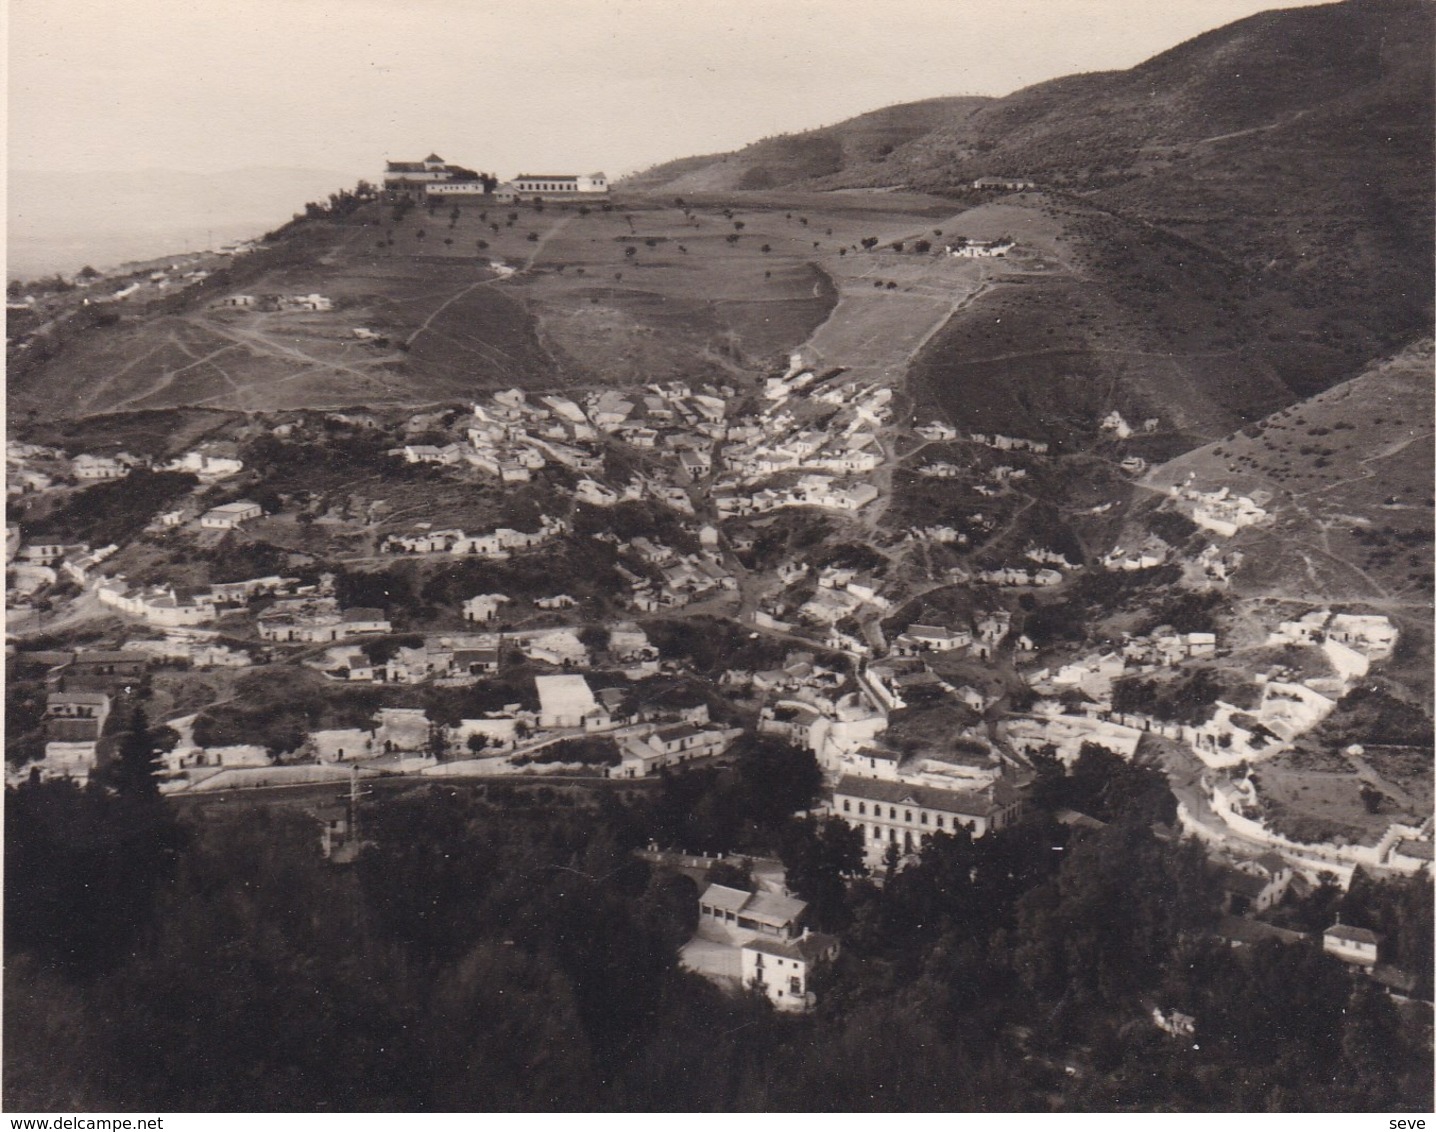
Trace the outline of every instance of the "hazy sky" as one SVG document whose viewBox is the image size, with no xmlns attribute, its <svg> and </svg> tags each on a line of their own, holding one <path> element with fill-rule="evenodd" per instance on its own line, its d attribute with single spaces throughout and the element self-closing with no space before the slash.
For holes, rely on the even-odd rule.
<svg viewBox="0 0 1436 1132">
<path fill-rule="evenodd" d="M 298 166 L 376 177 L 384 158 L 415 159 L 435 150 L 447 159 L 497 173 L 606 171 L 613 177 L 669 158 L 729 149 L 768 135 L 821 125 L 896 102 L 959 93 L 1003 94 L 1034 82 L 1075 72 L 1128 67 L 1200 32 L 1294 0 L 9 0 L 9 162 L 12 168 L 69 171 L 164 169 L 207 172 L 250 166 Z"/>
</svg>

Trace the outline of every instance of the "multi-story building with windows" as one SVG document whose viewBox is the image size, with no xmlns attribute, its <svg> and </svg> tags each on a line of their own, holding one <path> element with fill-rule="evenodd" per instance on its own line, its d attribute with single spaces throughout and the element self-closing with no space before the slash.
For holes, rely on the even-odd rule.
<svg viewBox="0 0 1436 1132">
<path fill-rule="evenodd" d="M 966 827 L 975 838 L 1005 827 L 1019 816 L 1022 803 L 1020 794 L 1005 778 L 979 789 L 970 791 L 953 790 L 846 774 L 835 786 L 831 813 L 863 832 L 865 859 L 869 866 L 882 865 L 889 846 L 894 844 L 903 856 L 918 851 L 924 837 L 937 833 L 951 833 Z"/>
</svg>

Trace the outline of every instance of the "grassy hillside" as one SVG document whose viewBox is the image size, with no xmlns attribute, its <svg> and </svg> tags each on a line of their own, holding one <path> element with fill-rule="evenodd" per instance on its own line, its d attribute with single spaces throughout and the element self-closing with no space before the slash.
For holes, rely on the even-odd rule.
<svg viewBox="0 0 1436 1132">
<path fill-rule="evenodd" d="M 1429 0 L 1354 0 L 1262 14 L 1199 37 L 1126 72 L 1070 76 L 999 99 L 950 98 L 900 105 L 806 134 L 768 139 L 735 154 L 690 159 L 634 177 L 610 202 L 448 208 L 399 218 L 373 205 L 341 221 L 309 220 L 184 296 L 116 307 L 108 325 L 81 318 L 11 354 L 11 407 L 49 416 L 195 406 L 248 410 L 435 402 L 498 386 L 725 378 L 760 372 L 805 341 L 835 363 L 902 379 L 911 355 L 917 407 L 968 425 L 1086 445 L 1106 412 L 1163 420 L 1155 458 L 1213 439 L 1339 382 L 1430 329 L 1433 8 Z M 948 272 L 912 255 L 917 240 L 1016 236 L 1021 260 L 1013 269 Z M 334 297 L 334 313 L 215 312 L 209 305 L 223 295 L 312 292 Z M 996 196 L 971 190 L 972 178 L 993 172 L 1034 176 L 1044 191 Z M 360 341 L 354 327 L 371 328 L 385 341 Z"/>
<path fill-rule="evenodd" d="M 396 216 L 391 206 L 367 205 L 345 219 L 310 219 L 288 226 L 257 251 L 182 293 L 86 308 L 70 297 L 75 314 L 10 351 L 9 391 L 11 410 L 26 420 L 195 406 L 254 412 L 461 400 L 486 389 L 599 383 L 630 385 L 673 379 L 723 382 L 777 368 L 829 318 L 839 298 L 835 277 L 870 290 L 872 261 L 844 255 L 872 232 L 890 240 L 942 226 L 955 213 L 951 202 L 914 194 L 787 194 L 696 195 L 684 204 L 635 194 L 601 202 L 498 205 L 481 201 Z M 943 282 L 925 292 L 850 303 L 861 314 L 857 344 L 833 343 L 843 361 L 899 375 L 912 346 L 944 317 L 955 290 Z M 215 305 L 227 297 L 311 294 L 332 298 L 333 311 L 226 309 Z M 884 336 L 883 312 L 903 306 L 914 333 L 891 348 Z M 962 264 L 931 257 L 908 274 L 964 277 Z"/>
<path fill-rule="evenodd" d="M 638 191 L 712 192 L 772 189 L 832 177 L 854 167 L 880 166 L 898 149 L 935 130 L 966 118 L 992 100 L 978 97 L 951 97 L 901 104 L 865 114 L 832 126 L 765 139 L 736 153 L 685 158 L 634 175 L 621 182 L 624 189 Z"/>
</svg>

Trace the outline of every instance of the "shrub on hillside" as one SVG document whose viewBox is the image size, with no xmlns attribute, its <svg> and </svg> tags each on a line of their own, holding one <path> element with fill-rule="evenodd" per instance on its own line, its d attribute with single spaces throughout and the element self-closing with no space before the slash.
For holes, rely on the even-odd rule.
<svg viewBox="0 0 1436 1132">
<path fill-rule="evenodd" d="M 125 478 L 97 484 L 79 491 L 49 515 L 33 524 L 26 524 L 28 537 L 40 535 L 61 540 L 85 542 L 93 546 L 127 543 L 139 534 L 153 517 L 196 487 L 199 481 L 191 474 L 138 469 Z"/>
</svg>

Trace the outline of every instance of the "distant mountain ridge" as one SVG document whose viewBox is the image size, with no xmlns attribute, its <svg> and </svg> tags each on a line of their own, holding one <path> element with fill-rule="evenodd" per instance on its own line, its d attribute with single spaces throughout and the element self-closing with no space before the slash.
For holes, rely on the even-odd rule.
<svg viewBox="0 0 1436 1132">
<path fill-rule="evenodd" d="M 900 104 L 870 112 L 831 126 L 765 139 L 734 153 L 680 159 L 625 178 L 620 187 L 633 190 L 667 190 L 697 192 L 770 189 L 805 184 L 843 175 L 848 169 L 880 165 L 900 147 L 965 118 L 994 100 L 977 96 L 953 96 Z"/>
<path fill-rule="evenodd" d="M 1354 127 L 1388 126 L 1398 154 L 1414 156 L 1430 122 L 1433 4 L 1428 0 L 1345 0 L 1339 3 L 1261 13 L 1194 38 L 1125 71 L 1076 74 L 1027 87 L 1003 98 L 949 97 L 896 105 L 826 127 L 757 142 L 737 151 L 664 163 L 625 179 L 622 187 L 657 189 L 716 165 L 730 167 L 726 189 L 876 187 L 898 183 L 925 191 L 962 188 L 984 174 L 1019 173 L 1038 177 L 1052 187 L 1099 188 L 1112 180 L 1152 175 L 1157 165 L 1194 156 L 1165 154 L 1162 147 L 1214 143 L 1281 129 L 1313 114 L 1317 120 L 1293 134 L 1310 139 L 1316 124 L 1338 126 L 1344 142 Z M 744 177 L 766 183 L 738 184 Z"/>
<path fill-rule="evenodd" d="M 1020 175 L 1183 236 L 1255 270 L 1273 272 L 1297 288 L 1360 290 L 1379 269 L 1390 308 L 1374 312 L 1379 321 L 1409 329 L 1430 309 L 1431 186 L 1433 178 L 1433 43 L 1436 39 L 1436 7 L 1428 0 L 1346 0 L 1342 3 L 1265 12 L 1198 36 L 1126 71 L 1081 74 L 1045 82 L 998 99 L 937 99 L 890 108 L 818 130 L 763 141 L 733 153 L 687 159 L 645 171 L 623 185 L 652 191 L 763 188 L 823 189 L 893 187 L 961 194 L 983 175 Z"/>
<path fill-rule="evenodd" d="M 1082 74 L 1051 80 L 998 99 L 941 99 L 891 108 L 803 134 L 762 141 L 739 151 L 652 168 L 626 183 L 656 193 L 755 188 L 808 191 L 906 188 L 945 195 L 974 205 L 993 200 L 1065 218 L 1067 245 L 1080 259 L 1089 297 L 1109 304 L 1112 316 L 1140 320 L 1141 349 L 1181 353 L 1243 350 L 1229 382 L 1251 391 L 1275 376 L 1298 398 L 1353 376 L 1353 368 L 1429 333 L 1433 312 L 1431 184 L 1436 180 L 1435 5 L 1431 0 L 1345 0 L 1341 3 L 1267 11 L 1200 35 L 1127 70 Z M 947 371 L 964 336 L 961 324 L 981 315 L 961 315 L 930 349 L 918 371 Z M 983 176 L 1016 176 L 1036 181 L 1041 194 L 1006 197 L 972 189 Z M 1246 420 L 1278 406 L 1269 395 L 1233 400 Z M 1039 319 L 1043 326 L 1062 319 L 1060 303 Z M 1011 337 L 1004 349 L 1022 351 L 1024 342 Z"/>
</svg>

